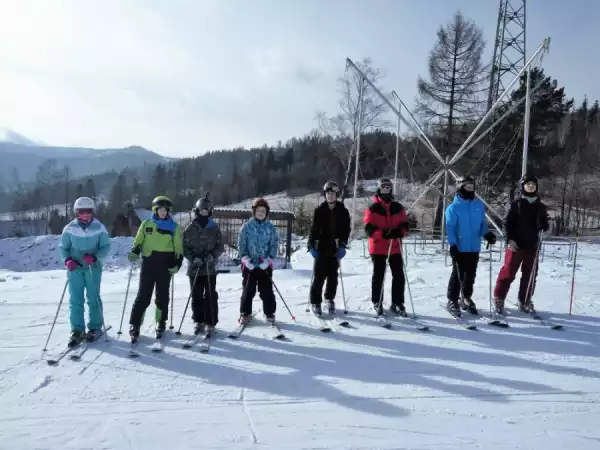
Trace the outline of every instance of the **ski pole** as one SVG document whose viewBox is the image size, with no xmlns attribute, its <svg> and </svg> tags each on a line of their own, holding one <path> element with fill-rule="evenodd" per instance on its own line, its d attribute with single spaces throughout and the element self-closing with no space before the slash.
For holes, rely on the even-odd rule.
<svg viewBox="0 0 600 450">
<path fill-rule="evenodd" d="M 410 287 L 410 283 L 408 277 L 407 269 L 401 257 L 401 259 L 405 280 L 409 296 L 409 300 L 410 300 L 413 317 L 414 318 L 416 318 L 416 314 L 415 310 L 411 291 Z M 398 240 L 399 245 L 401 245 L 401 242 L 399 237 Z"/>
<path fill-rule="evenodd" d="M 340 284 L 341 284 L 342 293 L 344 308 L 344 314 L 348 314 L 348 310 L 347 305 L 344 288 L 343 279 L 343 275 L 342 270 L 341 259 L 339 262 L 339 263 Z"/>
<path fill-rule="evenodd" d="M 309 290 L 309 294 L 307 299 L 307 303 L 305 312 L 310 312 L 311 296 L 310 291 L 312 290 L 312 286 L 314 281 L 316 264 L 316 258 L 314 258 L 312 272 L 311 277 L 311 281 Z"/>
<path fill-rule="evenodd" d="M 213 312 L 212 303 L 213 299 L 212 292 L 212 288 L 210 280 L 210 276 L 208 264 L 206 264 L 206 278 L 207 276 L 208 298 L 208 311 L 210 319 L 211 325 L 213 321 Z"/>
<path fill-rule="evenodd" d="M 489 306 L 490 310 L 489 317 L 492 318 L 493 314 L 492 315 L 493 310 L 492 303 L 492 254 L 492 246 L 488 243 L 487 248 L 488 246 L 489 252 Z"/>
<path fill-rule="evenodd" d="M 126 290 L 124 302 L 121 319 L 119 329 L 120 330 L 116 333 L 119 337 L 122 333 L 122 326 L 123 324 L 126 307 L 130 285 L 131 280 L 134 266 L 135 265 L 131 264 L 129 273 L 128 277 L 128 281 Z"/>
<path fill-rule="evenodd" d="M 90 277 L 90 286 L 95 290 L 96 298 L 97 305 L 101 315 L 102 319 L 102 327 L 104 332 L 105 338 L 105 342 L 108 342 L 108 335 L 105 323 L 105 321 L 102 302 L 100 296 L 100 286 L 95 286 L 95 282 L 94 282 L 92 266 L 89 264 L 88 269 Z"/>
<path fill-rule="evenodd" d="M 573 266 L 572 276 L 571 289 L 570 298 L 569 315 L 571 315 L 574 296 L 575 282 L 576 264 L 578 248 L 579 234 L 579 230 L 576 230 L 576 237 L 575 248 Z"/>
<path fill-rule="evenodd" d="M 535 282 L 537 275 L 537 269 L 540 251 L 542 242 L 542 238 L 541 233 L 538 233 L 538 241 L 533 263 L 528 282 L 525 299 L 524 300 L 526 305 L 528 301 L 531 304 L 531 297 L 533 297 L 533 286 Z"/>
<path fill-rule="evenodd" d="M 170 324 L 169 329 L 172 330 L 174 329 L 173 323 L 174 307 L 174 281 L 175 279 L 174 274 L 171 279 L 171 305 Z"/>
<path fill-rule="evenodd" d="M 286 302 L 276 285 L 272 278 L 272 276 L 269 276 L 269 278 L 273 286 L 277 292 L 289 313 L 293 321 L 295 322 L 296 320 L 295 316 L 292 313 Z"/>
<path fill-rule="evenodd" d="M 180 324 L 178 331 L 174 334 L 178 335 L 182 334 L 180 330 L 181 330 L 189 304 L 193 294 L 198 276 L 200 271 L 198 267 L 197 266 L 196 271 L 196 272 L 188 298 Z"/>
<path fill-rule="evenodd" d="M 67 287 L 69 283 L 68 277 L 67 275 L 67 280 L 66 280 L 62 294 L 60 299 L 54 319 L 49 333 L 45 344 L 43 349 L 43 353 L 47 351 L 47 346 L 51 337 L 54 328 L 64 299 Z"/>
<path fill-rule="evenodd" d="M 387 266 L 391 253 L 391 251 L 393 240 L 390 240 L 390 243 L 388 249 L 387 258 L 385 262 L 384 269 L 381 286 L 380 297 L 379 302 L 377 308 L 377 314 L 379 314 L 379 312 L 382 308 L 383 300 L 384 296 L 385 278 Z"/>
</svg>

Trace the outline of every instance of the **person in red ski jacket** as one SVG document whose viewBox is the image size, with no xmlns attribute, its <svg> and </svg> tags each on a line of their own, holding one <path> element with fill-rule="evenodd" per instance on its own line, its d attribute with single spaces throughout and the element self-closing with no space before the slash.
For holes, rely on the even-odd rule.
<svg viewBox="0 0 600 450">
<path fill-rule="evenodd" d="M 405 210 L 401 204 L 393 200 L 393 185 L 390 179 L 381 179 L 378 183 L 378 188 L 372 204 L 365 210 L 364 219 L 365 231 L 369 238 L 369 251 L 373 264 L 372 287 L 372 303 L 378 315 L 383 315 L 382 292 L 386 265 L 388 261 L 392 274 L 392 303 L 389 311 L 397 315 L 406 316 L 406 310 L 404 304 L 404 297 L 405 281 L 401 245 L 401 240 L 408 232 L 408 218 Z"/>
</svg>

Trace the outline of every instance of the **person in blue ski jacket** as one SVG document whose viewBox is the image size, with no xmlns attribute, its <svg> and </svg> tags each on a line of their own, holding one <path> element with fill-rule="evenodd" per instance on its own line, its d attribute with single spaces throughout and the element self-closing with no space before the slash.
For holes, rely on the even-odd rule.
<svg viewBox="0 0 600 450">
<path fill-rule="evenodd" d="M 475 184 L 473 179 L 469 177 L 463 177 L 457 181 L 457 191 L 453 201 L 445 211 L 445 220 L 447 239 L 450 255 L 453 261 L 453 267 L 447 290 L 448 311 L 457 316 L 461 315 L 461 310 L 468 311 L 473 314 L 477 314 L 477 308 L 472 299 L 474 281 L 476 276 L 482 237 L 492 246 L 496 241 L 496 236 L 488 230 L 487 220 L 485 214 L 485 203 L 475 196 Z"/>
<path fill-rule="evenodd" d="M 103 267 L 101 262 L 108 254 L 110 247 L 109 237 L 106 228 L 99 220 L 94 217 L 95 203 L 91 198 L 82 197 L 75 200 L 74 207 L 75 219 L 65 226 L 62 233 L 59 247 L 61 258 L 67 270 L 70 300 L 69 304 L 71 333 L 69 343 L 70 347 L 76 346 L 86 338 L 91 341 L 95 340 L 101 335 L 104 322 L 102 303 L 100 296 L 100 287 Z M 89 320 L 87 324 L 88 333 L 85 332 L 86 328 L 84 309 L 86 296 L 87 298 Z"/>
<path fill-rule="evenodd" d="M 275 322 L 276 302 L 272 283 L 273 261 L 277 254 L 279 238 L 275 226 L 267 219 L 270 209 L 268 202 L 263 198 L 256 198 L 252 204 L 253 217 L 241 227 L 238 239 L 238 250 L 242 266 L 243 288 L 240 310 L 240 323 L 246 324 L 252 316 L 252 302 L 258 286 L 259 295 L 263 303 L 263 311 L 267 322 Z"/>
</svg>

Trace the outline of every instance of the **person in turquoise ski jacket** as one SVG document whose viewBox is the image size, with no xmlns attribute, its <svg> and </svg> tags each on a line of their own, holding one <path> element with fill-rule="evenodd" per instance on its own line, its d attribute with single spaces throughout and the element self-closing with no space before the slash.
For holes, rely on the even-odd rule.
<svg viewBox="0 0 600 450">
<path fill-rule="evenodd" d="M 279 240 L 276 228 L 267 218 L 270 210 L 268 202 L 263 198 L 256 198 L 252 204 L 253 217 L 243 225 L 238 238 L 238 250 L 242 266 L 243 288 L 240 310 L 240 323 L 248 323 L 252 314 L 252 302 L 258 287 L 259 295 L 263 303 L 263 311 L 267 322 L 275 322 L 276 302 L 272 283 L 273 261 L 277 254 Z"/>
<path fill-rule="evenodd" d="M 110 247 L 109 237 L 106 228 L 99 220 L 94 217 L 95 203 L 91 198 L 81 197 L 76 200 L 74 204 L 75 219 L 65 226 L 62 233 L 59 247 L 61 258 L 67 270 L 70 300 L 69 305 L 71 334 L 68 346 L 74 347 L 87 338 L 91 341 L 96 339 L 101 335 L 104 324 L 103 310 L 100 295 L 100 288 L 102 272 L 102 261 L 108 254 Z M 84 309 L 86 295 L 88 307 L 89 319 L 87 325 L 88 333 L 85 332 L 86 328 Z"/>
<path fill-rule="evenodd" d="M 473 179 L 469 177 L 463 177 L 457 181 L 457 191 L 453 201 L 445 211 L 445 220 L 447 239 L 450 255 L 453 261 L 453 267 L 447 290 L 448 303 L 447 307 L 450 313 L 457 316 L 461 315 L 461 310 L 468 311 L 473 314 L 477 314 L 477 308 L 472 299 L 474 281 L 476 276 L 482 237 L 492 246 L 496 241 L 496 236 L 488 230 L 487 220 L 485 214 L 485 203 L 475 196 L 475 184 Z"/>
</svg>

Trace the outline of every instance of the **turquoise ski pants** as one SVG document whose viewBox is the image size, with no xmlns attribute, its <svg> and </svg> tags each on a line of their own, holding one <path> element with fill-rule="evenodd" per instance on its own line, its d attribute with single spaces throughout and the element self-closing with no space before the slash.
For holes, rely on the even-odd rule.
<svg viewBox="0 0 600 450">
<path fill-rule="evenodd" d="M 69 303 L 71 331 L 86 331 L 84 310 L 85 298 L 87 297 L 89 320 L 87 326 L 88 330 L 97 330 L 102 329 L 103 321 L 102 303 L 99 295 L 102 273 L 102 269 L 92 267 L 92 269 L 86 268 L 79 268 L 68 273 L 70 301 Z"/>
</svg>

